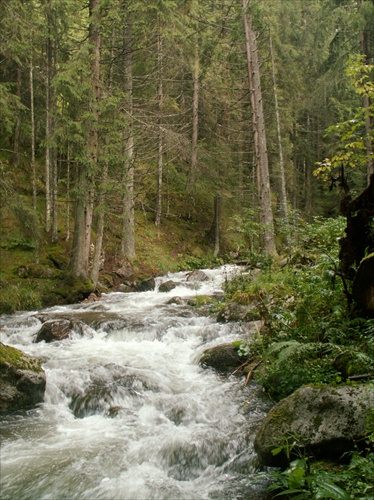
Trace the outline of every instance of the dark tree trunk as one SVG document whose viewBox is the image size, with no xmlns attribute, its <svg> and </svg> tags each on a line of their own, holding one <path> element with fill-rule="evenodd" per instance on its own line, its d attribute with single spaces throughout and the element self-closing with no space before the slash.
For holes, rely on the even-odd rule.
<svg viewBox="0 0 374 500">
<path fill-rule="evenodd" d="M 341 238 L 339 260 L 340 260 L 339 271 L 342 276 L 345 280 L 353 281 L 353 285 L 352 294 L 357 306 L 358 312 L 367 315 L 374 316 L 374 230 L 373 226 L 374 216 L 374 174 L 371 174 L 369 186 L 357 197 L 353 200 L 351 200 L 348 193 L 343 200 L 341 206 L 342 215 L 345 215 L 347 219 L 347 225 L 345 231 L 345 237 Z"/>
</svg>

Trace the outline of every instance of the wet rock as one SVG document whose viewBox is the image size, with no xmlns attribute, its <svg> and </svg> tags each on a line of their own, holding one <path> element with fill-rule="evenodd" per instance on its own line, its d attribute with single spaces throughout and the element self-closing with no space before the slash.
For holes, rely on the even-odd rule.
<svg viewBox="0 0 374 500">
<path fill-rule="evenodd" d="M 152 291 L 155 289 L 155 280 L 152 276 L 148 278 L 140 279 L 135 281 L 134 283 L 134 287 L 137 292 Z"/>
<path fill-rule="evenodd" d="M 179 284 L 171 280 L 169 280 L 165 282 L 161 284 L 160 283 L 159 290 L 161 292 L 168 292 L 177 287 L 178 285 Z"/>
<path fill-rule="evenodd" d="M 69 338 L 74 334 L 84 335 L 86 325 L 79 321 L 74 321 L 66 319 L 59 319 L 53 320 L 53 319 L 45 322 L 42 326 L 38 332 L 36 336 L 35 343 L 43 341 L 47 343 L 55 341 L 60 341 Z"/>
<path fill-rule="evenodd" d="M 239 356 L 238 349 L 234 347 L 232 343 L 220 345 L 207 349 L 200 358 L 199 363 L 204 367 L 209 367 L 214 369 L 222 374 L 229 374 L 233 371 L 239 366 L 243 363 L 243 358 Z"/>
<path fill-rule="evenodd" d="M 132 286 L 128 284 L 122 283 L 124 284 L 119 285 L 118 290 L 119 292 L 126 293 L 131 293 L 136 291 L 135 287 Z"/>
<path fill-rule="evenodd" d="M 203 271 L 199 270 L 195 270 L 190 273 L 189 273 L 187 277 L 187 281 L 193 282 L 198 281 L 205 281 L 209 280 L 209 277 Z"/>
<path fill-rule="evenodd" d="M 174 297 L 173 297 L 166 303 L 168 304 L 172 304 L 181 305 L 185 304 L 186 300 L 178 296 Z"/>
<path fill-rule="evenodd" d="M 43 369 L 42 369 L 40 360 L 28 355 L 17 349 L 0 343 L 0 413 L 15 411 L 29 408 L 34 406 L 43 401 L 46 383 L 46 377 Z"/>
<path fill-rule="evenodd" d="M 318 459 L 339 459 L 346 452 L 354 450 L 356 444 L 364 442 L 367 419 L 373 407 L 374 395 L 374 387 L 367 385 L 354 386 L 348 385 L 335 387 L 329 386 L 306 386 L 299 389 L 292 394 L 275 405 L 264 420 L 256 436 L 254 445 L 260 461 L 263 465 L 284 467 L 297 456 L 301 449 L 306 449 Z M 296 441 L 300 444 L 293 447 L 291 455 L 288 459 L 285 452 L 286 446 Z M 285 447 L 280 453 L 273 455 L 272 450 L 281 446 Z"/>
<path fill-rule="evenodd" d="M 101 299 L 95 293 L 91 293 L 83 302 L 85 303 L 89 303 L 98 301 Z"/>
</svg>

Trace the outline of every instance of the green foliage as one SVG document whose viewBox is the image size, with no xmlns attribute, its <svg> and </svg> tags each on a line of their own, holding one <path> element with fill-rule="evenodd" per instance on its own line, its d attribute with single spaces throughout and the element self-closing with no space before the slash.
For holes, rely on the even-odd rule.
<svg viewBox="0 0 374 500">
<path fill-rule="evenodd" d="M 339 383 L 351 376 L 364 374 L 374 378 L 374 343 L 372 333 L 374 326 L 373 320 L 350 317 L 341 280 L 335 273 L 338 263 L 338 239 L 343 233 L 343 222 L 342 218 L 326 220 L 316 218 L 309 224 L 300 222 L 298 226 L 298 242 L 289 258 L 288 264 L 281 268 L 275 264 L 259 273 L 255 278 L 251 279 L 251 274 L 244 274 L 226 285 L 227 298 L 245 305 L 254 301 L 260 308 L 266 322 L 266 333 L 242 344 L 240 348 L 242 354 L 250 357 L 261 355 L 265 362 L 255 375 L 271 397 L 278 400 L 287 396 L 304 384 L 317 383 Z"/>
<path fill-rule="evenodd" d="M 282 497 L 297 499 L 309 498 L 314 499 L 327 499 L 346 500 L 354 498 L 369 500 L 373 498 L 374 490 L 374 484 L 372 480 L 374 476 L 374 455 L 373 451 L 374 437 L 374 409 L 369 418 L 366 442 L 366 447 L 361 451 L 356 451 L 350 454 L 348 464 L 336 465 L 326 462 L 316 462 L 304 451 L 300 451 L 300 457 L 290 463 L 289 467 L 283 471 L 273 471 L 271 474 L 273 481 L 268 489 L 276 494 L 273 498 Z M 276 454 L 284 450 L 289 456 L 290 448 L 290 443 L 289 440 L 272 452 Z M 291 447 L 298 445 L 299 450 L 304 450 L 298 441 L 298 436 L 293 436 Z"/>
<path fill-rule="evenodd" d="M 0 283 L 0 314 L 11 314 L 21 310 L 30 310 L 39 309 L 42 307 L 42 303 L 40 295 L 37 290 L 36 290 L 31 287 L 20 284 L 13 284 L 13 285 Z"/>
<path fill-rule="evenodd" d="M 22 241 L 27 245 L 33 246 L 34 248 L 38 247 L 41 235 L 40 225 L 37 212 L 26 205 L 20 202 L 12 205 L 12 210 L 17 219 L 20 228 L 20 232 L 22 237 Z"/>
<path fill-rule="evenodd" d="M 309 498 L 313 499 L 348 500 L 352 498 L 347 491 L 338 485 L 336 480 L 336 476 L 320 470 L 311 468 L 308 458 L 303 457 L 290 463 L 289 467 L 284 472 L 273 472 L 272 475 L 275 480 L 268 489 L 271 491 L 279 492 L 272 498 L 284 497 L 301 500 Z"/>
<path fill-rule="evenodd" d="M 368 99 L 369 104 L 369 110 L 362 105 L 350 110 L 346 120 L 330 126 L 326 131 L 326 135 L 333 137 L 336 146 L 334 155 L 330 158 L 326 158 L 322 161 L 315 163 L 319 167 L 314 171 L 314 175 L 321 178 L 326 181 L 330 181 L 332 176 L 337 174 L 335 172 L 343 166 L 353 168 L 360 168 L 365 171 L 367 164 L 367 154 L 366 141 L 372 142 L 374 138 L 372 129 L 369 136 L 366 135 L 365 124 L 365 120 L 368 113 L 372 115 L 374 111 L 374 106 L 372 101 L 374 94 L 374 84 L 373 80 L 374 66 L 365 63 L 364 55 L 350 55 L 346 68 L 346 73 L 350 80 L 352 86 L 357 94 Z"/>
</svg>

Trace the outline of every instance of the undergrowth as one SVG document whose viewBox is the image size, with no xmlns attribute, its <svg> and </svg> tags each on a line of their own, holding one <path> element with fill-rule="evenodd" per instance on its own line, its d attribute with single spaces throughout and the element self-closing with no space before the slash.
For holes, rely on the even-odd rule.
<svg viewBox="0 0 374 500">
<path fill-rule="evenodd" d="M 374 319 L 355 317 L 350 309 L 343 284 L 338 274 L 338 239 L 343 235 L 344 219 L 316 220 L 311 224 L 299 224 L 297 234 L 293 235 L 294 245 L 287 259 L 281 266 L 274 262 L 261 267 L 261 262 L 254 265 L 261 270 L 254 273 L 251 269 L 245 274 L 226 284 L 226 299 L 245 304 L 257 303 L 264 315 L 265 325 L 263 330 L 240 344 L 240 355 L 247 356 L 248 360 L 261 358 L 263 362 L 253 375 L 273 400 L 277 401 L 288 396 L 301 386 L 308 384 L 334 384 L 372 381 L 374 377 Z M 347 458 L 348 465 L 340 466 L 314 462 L 306 453 L 291 463 L 285 471 L 278 471 L 273 474 L 273 483 L 270 488 L 276 497 L 303 499 L 325 499 L 374 498 L 374 487 L 372 481 L 374 474 L 374 426 L 372 421 L 368 427 L 367 445 L 364 451 L 356 451 Z"/>
</svg>

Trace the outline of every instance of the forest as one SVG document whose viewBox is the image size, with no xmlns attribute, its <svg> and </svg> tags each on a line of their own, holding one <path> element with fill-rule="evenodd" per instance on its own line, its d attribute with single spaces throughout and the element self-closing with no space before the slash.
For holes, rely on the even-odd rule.
<svg viewBox="0 0 374 500">
<path fill-rule="evenodd" d="M 11 0 L 5 2 L 1 22 L 1 44 L 0 91 L 2 123 L 0 150 L 3 240 L 1 247 L 5 270 L 9 268 L 6 253 L 23 248 L 35 253 L 35 261 L 42 264 L 58 245 L 68 257 L 69 272 L 97 284 L 100 269 L 147 261 L 142 249 L 148 232 L 157 241 L 184 228 L 167 251 L 171 256 L 186 255 L 191 262 L 205 256 L 252 253 L 283 254 L 297 236 L 298 220 L 338 216 L 343 190 L 355 196 L 366 186 L 373 170 L 372 149 L 372 114 L 373 2 L 360 0 L 276 1 L 127 1 L 92 0 L 86 4 L 72 0 L 21 1 Z M 198 250 L 192 240 L 207 244 Z M 182 244 L 184 238 L 192 241 L 190 245 Z"/>
</svg>

